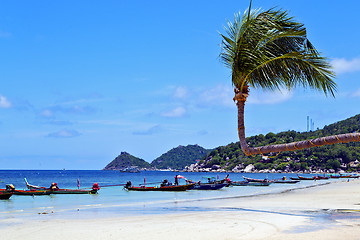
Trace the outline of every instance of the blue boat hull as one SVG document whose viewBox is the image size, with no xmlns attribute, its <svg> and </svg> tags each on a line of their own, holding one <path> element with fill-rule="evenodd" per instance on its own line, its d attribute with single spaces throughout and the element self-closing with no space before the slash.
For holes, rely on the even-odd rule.
<svg viewBox="0 0 360 240">
<path fill-rule="evenodd" d="M 211 184 L 207 183 L 200 183 L 202 184 L 197 184 L 192 188 L 190 189 L 193 190 L 217 190 L 222 188 L 228 185 L 227 183 L 214 183 L 216 184 L 209 183 Z"/>
</svg>

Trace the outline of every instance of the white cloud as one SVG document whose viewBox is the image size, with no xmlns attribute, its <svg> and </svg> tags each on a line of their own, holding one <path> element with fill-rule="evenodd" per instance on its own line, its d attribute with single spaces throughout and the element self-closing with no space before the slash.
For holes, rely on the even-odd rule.
<svg viewBox="0 0 360 240">
<path fill-rule="evenodd" d="M 46 109 L 42 111 L 41 114 L 42 116 L 47 117 L 53 117 L 54 115 L 52 111 L 48 109 Z"/>
<path fill-rule="evenodd" d="M 234 95 L 234 92 L 232 87 L 221 84 L 219 85 L 218 85 L 213 88 L 207 90 L 200 94 L 200 96 L 199 101 L 200 105 L 218 106 L 222 106 L 233 107 L 234 105 L 233 99 Z"/>
<path fill-rule="evenodd" d="M 247 102 L 250 104 L 276 104 L 287 101 L 288 100 L 292 97 L 292 92 L 285 89 L 280 90 L 282 91 L 271 92 L 258 90 L 250 92 Z"/>
<path fill-rule="evenodd" d="M 349 72 L 353 72 L 360 71 L 360 58 L 356 58 L 349 60 L 348 60 L 344 58 L 336 58 L 331 61 L 331 65 L 333 66 L 334 70 L 335 73 L 340 74 Z"/>
<path fill-rule="evenodd" d="M 198 135 L 207 135 L 208 133 L 208 131 L 204 130 L 200 130 L 199 132 L 198 130 Z"/>
<path fill-rule="evenodd" d="M 96 112 L 96 109 L 90 106 L 82 106 L 76 105 L 68 107 L 65 107 L 60 105 L 56 105 L 47 108 L 43 110 L 42 111 L 40 114 L 45 117 L 53 117 L 56 113 L 71 114 L 90 114 Z"/>
<path fill-rule="evenodd" d="M 77 132 L 79 131 L 69 129 L 65 129 L 61 130 L 57 132 L 50 133 L 47 135 L 48 137 L 61 138 L 67 138 L 76 137 L 81 135 L 81 133 Z"/>
<path fill-rule="evenodd" d="M 175 90 L 174 94 L 174 98 L 183 99 L 187 97 L 188 95 L 188 90 L 184 87 L 180 87 L 182 86 L 178 87 Z"/>
<path fill-rule="evenodd" d="M 114 100 L 110 98 L 104 98 L 101 94 L 95 93 L 84 96 L 83 98 L 71 97 L 70 97 L 71 99 L 57 104 L 60 105 L 74 105 L 94 103 L 109 101 Z"/>
<path fill-rule="evenodd" d="M 0 96 L 0 108 L 10 108 L 12 106 L 11 102 L 7 100 L 7 98 L 1 95 Z"/>
<path fill-rule="evenodd" d="M 210 89 L 209 89 L 200 95 L 199 101 L 202 105 L 221 106 L 230 107 L 234 107 L 235 105 L 233 98 L 235 95 L 232 87 L 223 85 L 219 85 L 215 87 Z M 286 101 L 292 97 L 292 92 L 285 89 L 281 89 L 281 91 L 272 92 L 259 90 L 251 90 L 246 103 L 253 104 L 275 104 L 280 103 Z"/>
<path fill-rule="evenodd" d="M 162 131 L 162 127 L 159 125 L 155 125 L 157 126 L 154 126 L 146 130 L 136 131 L 133 132 L 134 135 L 152 135 L 158 133 Z"/>
<path fill-rule="evenodd" d="M 56 125 L 72 125 L 73 123 L 71 121 L 63 120 L 50 119 L 50 120 L 44 122 L 45 124 Z"/>
<path fill-rule="evenodd" d="M 166 112 L 161 113 L 161 116 L 166 117 L 174 118 L 179 117 L 183 117 L 186 113 L 186 109 L 183 107 L 178 107 L 174 109 Z"/>
<path fill-rule="evenodd" d="M 358 89 L 358 90 L 352 93 L 351 96 L 354 97 L 360 97 L 360 89 Z"/>
</svg>

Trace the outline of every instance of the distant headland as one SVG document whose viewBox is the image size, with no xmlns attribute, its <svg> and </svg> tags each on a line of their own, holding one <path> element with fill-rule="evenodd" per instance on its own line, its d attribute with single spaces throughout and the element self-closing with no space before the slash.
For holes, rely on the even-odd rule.
<svg viewBox="0 0 360 240">
<path fill-rule="evenodd" d="M 324 173 L 347 172 L 360 172 L 360 144 L 356 143 L 336 144 L 292 152 L 284 152 L 277 155 L 267 155 L 245 156 L 240 148 L 239 141 L 213 149 L 206 149 L 198 145 L 179 146 L 168 151 L 149 163 L 142 159 L 133 156 L 127 152 L 123 152 L 107 165 L 103 170 L 120 170 L 132 166 L 142 170 L 166 170 L 196 172 L 278 172 Z M 247 142 L 254 147 L 269 144 L 279 144 L 284 142 L 297 141 L 325 136 L 332 134 L 341 134 L 349 132 L 358 132 L 360 129 L 360 113 L 348 119 L 331 124 L 315 131 L 302 132 L 290 131 L 281 132 L 276 134 L 270 132 L 265 135 L 261 134 L 247 138 Z"/>
</svg>

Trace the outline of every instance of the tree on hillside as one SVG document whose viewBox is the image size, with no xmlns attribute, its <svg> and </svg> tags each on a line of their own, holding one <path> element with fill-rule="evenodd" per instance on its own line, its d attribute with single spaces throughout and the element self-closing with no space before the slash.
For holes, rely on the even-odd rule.
<svg viewBox="0 0 360 240">
<path fill-rule="evenodd" d="M 296 142 L 258 147 L 249 147 L 245 139 L 244 113 L 245 103 L 249 93 L 249 87 L 277 91 L 284 87 L 289 90 L 298 86 L 307 87 L 320 91 L 335 98 L 336 84 L 333 79 L 335 77 L 326 58 L 322 57 L 307 38 L 306 29 L 303 24 L 294 21 L 293 17 L 288 16 L 287 11 L 279 10 L 273 8 L 266 11 L 251 10 L 251 1 L 249 8 L 243 15 L 235 15 L 234 23 L 228 22 L 225 28 L 226 34 L 222 34 L 222 51 L 219 58 L 225 65 L 231 69 L 235 95 L 234 99 L 238 109 L 238 134 L 242 151 L 247 155 L 271 153 L 276 153 L 333 144 L 360 141 L 360 133 L 343 134 Z"/>
</svg>

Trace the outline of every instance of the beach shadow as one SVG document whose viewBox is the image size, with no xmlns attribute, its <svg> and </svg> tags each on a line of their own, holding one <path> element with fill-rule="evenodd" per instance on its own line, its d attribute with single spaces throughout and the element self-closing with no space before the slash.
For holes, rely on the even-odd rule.
<svg viewBox="0 0 360 240">
<path fill-rule="evenodd" d="M 290 230 L 284 232 L 288 233 L 299 233 L 312 232 L 330 228 L 335 226 L 339 220 L 354 219 L 360 219 L 360 211 L 357 209 L 324 209 L 317 211 L 307 211 L 305 215 L 309 216 L 310 224 L 297 226 Z"/>
</svg>

